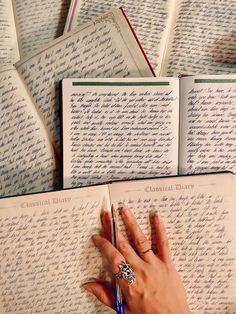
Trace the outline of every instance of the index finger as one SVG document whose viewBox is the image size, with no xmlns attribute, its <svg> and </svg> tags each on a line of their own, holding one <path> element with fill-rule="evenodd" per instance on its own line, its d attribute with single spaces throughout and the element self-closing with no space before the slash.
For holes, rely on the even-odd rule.
<svg viewBox="0 0 236 314">
<path fill-rule="evenodd" d="M 135 263 L 136 265 L 140 263 L 141 261 L 139 257 L 131 245 L 118 229 L 117 230 L 118 245 L 117 248 L 129 263 Z M 105 231 L 106 235 L 110 242 L 112 242 L 112 221 L 111 214 L 108 212 L 103 212 L 101 216 L 103 227 Z"/>
<path fill-rule="evenodd" d="M 125 259 L 119 251 L 106 239 L 99 235 L 94 235 L 92 237 L 94 244 L 98 247 L 101 252 L 106 258 L 108 261 L 112 271 L 114 274 L 118 273 L 120 264 L 125 261 Z"/>
</svg>

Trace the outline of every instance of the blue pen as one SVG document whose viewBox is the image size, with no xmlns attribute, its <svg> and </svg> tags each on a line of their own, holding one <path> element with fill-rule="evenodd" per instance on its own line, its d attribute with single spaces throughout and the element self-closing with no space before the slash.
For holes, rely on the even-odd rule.
<svg viewBox="0 0 236 314">
<path fill-rule="evenodd" d="M 121 296 L 119 286 L 117 289 L 117 285 L 114 291 L 115 303 L 116 313 L 119 314 L 124 314 L 124 307 L 122 301 L 123 300 L 119 297 Z"/>
<path fill-rule="evenodd" d="M 124 314 L 124 306 L 122 300 L 122 295 L 117 278 L 115 278 L 115 287 L 114 291 L 115 305 L 116 313 L 119 314 Z M 117 236 L 116 217 L 114 206 L 112 205 L 111 209 L 112 215 L 112 221 L 113 245 L 117 248 L 118 241 Z"/>
</svg>

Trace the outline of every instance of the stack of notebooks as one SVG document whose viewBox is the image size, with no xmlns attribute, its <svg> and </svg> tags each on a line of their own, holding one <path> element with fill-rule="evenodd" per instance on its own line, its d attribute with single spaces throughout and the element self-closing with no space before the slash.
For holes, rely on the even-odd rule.
<svg viewBox="0 0 236 314">
<path fill-rule="evenodd" d="M 168 230 L 174 262 L 183 279 L 192 313 L 197 314 L 236 314 L 236 237 L 234 226 L 236 219 L 235 175 L 236 171 L 236 43 L 235 30 L 236 17 L 232 14 L 236 9 L 234 1 L 154 1 L 122 1 L 123 8 L 110 8 L 120 5 L 121 1 L 74 0 L 70 1 L 38 1 L 0 0 L 0 176 L 0 314 L 51 313 L 79 313 L 84 314 L 113 312 L 82 291 L 81 284 L 91 278 L 106 278 L 103 259 L 93 246 L 90 236 L 99 231 L 101 210 L 109 210 L 112 203 L 117 208 L 123 206 L 132 208 L 146 234 L 150 234 L 148 213 L 157 209 L 164 218 Z"/>
</svg>

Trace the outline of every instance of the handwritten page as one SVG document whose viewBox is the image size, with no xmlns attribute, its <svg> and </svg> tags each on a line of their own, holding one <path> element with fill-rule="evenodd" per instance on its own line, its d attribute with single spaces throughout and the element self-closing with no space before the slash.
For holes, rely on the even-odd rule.
<svg viewBox="0 0 236 314">
<path fill-rule="evenodd" d="M 81 313 L 85 314 L 98 313 L 114 313 L 101 304 L 80 286 L 93 278 L 107 278 L 109 270 L 99 252 L 92 243 L 91 236 L 99 232 L 100 222 L 99 216 L 102 209 L 110 209 L 108 189 L 105 185 L 99 187 L 47 193 L 0 200 L 0 252 L 1 256 L 0 263 L 1 272 L 0 281 L 0 314 L 13 313 L 21 314 L 32 313 Z"/>
<path fill-rule="evenodd" d="M 31 100 L 26 91 L 16 70 L 13 69 L 0 72 L 0 97 L 1 101 L 0 120 L 0 145 L 1 149 L 0 164 L 0 196 L 20 194 L 24 194 L 53 189 L 54 185 L 55 160 L 53 150 L 48 138 L 47 134 Z"/>
<path fill-rule="evenodd" d="M 27 55 L 38 48 L 41 48 L 45 45 L 50 42 L 54 39 L 62 35 L 67 15 L 69 8 L 69 0 L 53 0 L 49 1 L 45 0 L 12 0 L 13 5 L 15 13 L 16 22 L 18 33 L 20 49 L 21 56 Z"/>
<path fill-rule="evenodd" d="M 169 7 L 174 4 L 167 0 L 158 0 L 154 1 L 150 0 L 141 1 L 137 0 L 114 0 L 110 1 L 88 0 L 73 0 L 71 3 L 70 13 L 69 13 L 65 30 L 67 33 L 82 23 L 86 22 L 93 18 L 110 10 L 114 6 L 118 7 L 122 6 L 127 14 L 132 26 L 133 26 L 136 33 L 153 67 L 156 68 L 159 63 L 162 37 L 163 37 L 167 26 Z"/>
<path fill-rule="evenodd" d="M 13 9 L 11 1 L 7 0 L 0 0 L 0 21 L 1 25 L 0 30 L 0 60 L 1 70 L 3 70 L 3 66 L 9 67 L 11 65 L 16 62 L 20 59 L 18 45 L 17 37 L 14 18 L 13 11 Z"/>
<path fill-rule="evenodd" d="M 101 79 L 79 80 L 67 79 L 63 81 L 63 175 L 64 187 L 74 187 L 84 185 L 90 185 L 110 181 L 177 174 L 178 164 L 178 130 L 179 80 L 175 78 L 145 78 L 141 79 Z"/>
<path fill-rule="evenodd" d="M 181 94 L 180 117 L 180 158 L 179 162 L 180 166 L 179 173 L 192 173 L 213 172 L 223 170 L 228 170 L 236 173 L 236 75 L 221 75 L 219 76 L 199 76 L 182 78 L 181 85 L 182 89 Z"/>
<path fill-rule="evenodd" d="M 28 58 L 19 62 L 16 66 L 36 104 L 38 110 L 43 116 L 45 123 L 52 135 L 59 148 L 60 140 L 60 128 L 59 83 L 63 78 L 70 77 L 128 77 L 153 76 L 153 73 L 148 64 L 121 10 L 117 9 L 99 17 L 93 21 L 83 25 L 74 32 L 64 36 L 55 41 L 42 51 L 39 51 Z"/>
<path fill-rule="evenodd" d="M 236 16 L 234 13 L 236 10 L 236 0 L 228 1 L 215 0 L 217 1 L 201 0 L 196 1 L 190 0 L 182 0 L 177 21 L 174 30 L 174 35 L 172 40 L 170 40 L 165 59 L 165 66 L 162 75 L 177 76 L 180 74 L 219 74 L 236 73 L 236 34 L 235 30 Z"/>
<path fill-rule="evenodd" d="M 212 313 L 236 313 L 236 248 L 235 225 L 236 214 L 235 207 L 235 186 L 233 174 L 219 174 L 217 175 L 203 175 L 188 177 L 165 178 L 156 180 L 145 180 L 113 184 L 110 187 L 111 202 L 117 207 L 124 206 L 132 208 L 145 233 L 150 237 L 149 213 L 155 210 L 159 212 L 165 223 L 167 230 L 174 262 L 183 280 L 188 297 L 188 303 L 193 314 Z"/>
</svg>

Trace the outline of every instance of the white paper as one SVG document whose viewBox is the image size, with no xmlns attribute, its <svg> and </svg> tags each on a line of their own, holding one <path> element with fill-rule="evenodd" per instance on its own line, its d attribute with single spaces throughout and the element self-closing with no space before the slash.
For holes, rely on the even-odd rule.
<svg viewBox="0 0 236 314">
<path fill-rule="evenodd" d="M 169 175 L 176 175 L 178 167 L 179 91 L 179 80 L 168 78 L 141 78 L 139 79 L 102 79 L 78 80 L 69 79 L 63 81 L 63 173 L 64 187 L 73 187 L 111 181 Z"/>
<path fill-rule="evenodd" d="M 198 76 L 182 78 L 181 83 L 180 127 L 180 153 L 179 168 L 180 173 L 192 173 L 213 172 L 227 170 L 236 173 L 236 75 L 221 75 L 219 76 Z"/>
</svg>

